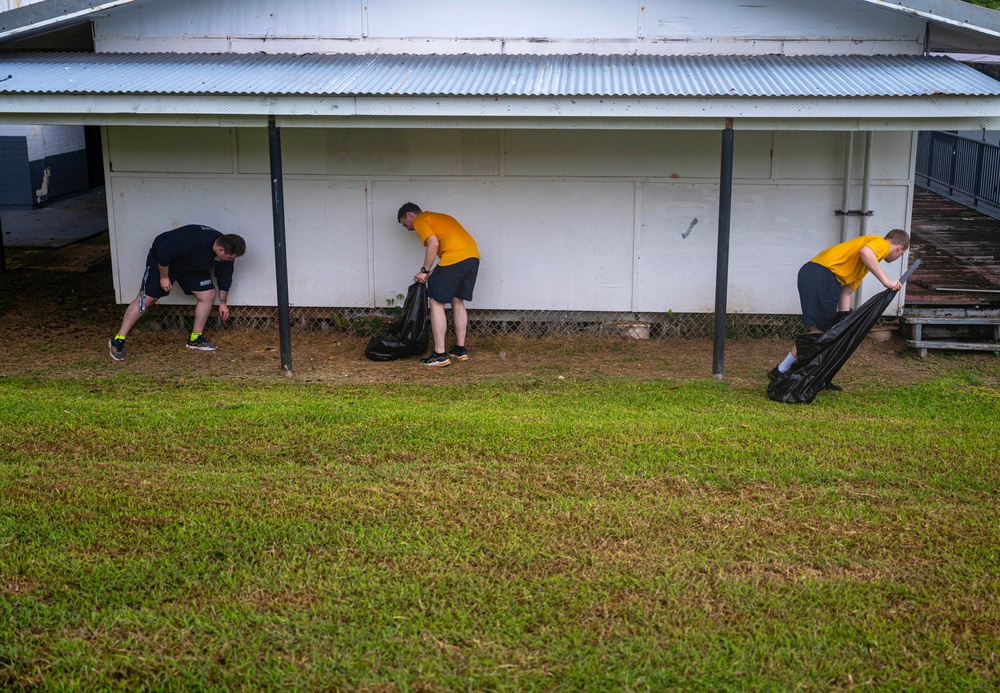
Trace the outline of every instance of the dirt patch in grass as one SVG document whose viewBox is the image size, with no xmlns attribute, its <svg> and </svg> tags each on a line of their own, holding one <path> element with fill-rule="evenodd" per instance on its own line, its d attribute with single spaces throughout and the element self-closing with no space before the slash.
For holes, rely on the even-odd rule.
<svg viewBox="0 0 1000 693">
<path fill-rule="evenodd" d="M 108 357 L 107 342 L 119 325 L 124 307 L 115 303 L 109 262 L 86 272 L 30 269 L 28 261 L 44 249 L 7 249 L 8 270 L 0 276 L 0 329 L 7 338 L 0 377 L 105 377 L 125 373 L 181 381 L 191 378 L 266 379 L 286 377 L 281 370 L 277 332 L 224 330 L 208 333 L 220 348 L 213 353 L 186 350 L 186 334 L 179 329 L 153 331 L 140 322 L 128 340 L 126 362 L 117 364 Z M 364 357 L 365 338 L 339 333 L 292 331 L 293 372 L 295 380 L 350 384 L 394 382 L 447 383 L 499 379 L 529 380 L 626 378 L 711 379 L 713 345 L 710 339 L 637 339 L 582 337 L 531 339 L 510 336 L 469 339 L 470 360 L 441 369 L 426 368 L 416 358 L 388 363 L 373 363 Z M 989 353 L 936 353 L 922 360 L 895 334 L 885 342 L 867 338 L 836 379 L 844 386 L 914 383 L 956 369 L 969 368 L 995 376 L 997 357 Z M 790 343 L 780 339 L 736 339 L 728 342 L 725 354 L 725 380 L 733 384 L 766 387 L 766 372 L 787 353 Z"/>
</svg>

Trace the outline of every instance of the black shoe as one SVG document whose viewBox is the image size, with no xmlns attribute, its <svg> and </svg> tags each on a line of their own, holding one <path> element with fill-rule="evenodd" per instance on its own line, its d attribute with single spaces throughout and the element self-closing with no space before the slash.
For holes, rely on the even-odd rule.
<svg viewBox="0 0 1000 693">
<path fill-rule="evenodd" d="M 826 390 L 838 392 L 843 391 L 843 388 L 831 382 L 825 385 L 824 389 Z"/>
<path fill-rule="evenodd" d="M 779 370 L 777 366 L 767 373 L 768 379 L 773 382 L 779 378 L 782 374 Z"/>
<path fill-rule="evenodd" d="M 447 354 L 441 353 L 437 353 L 432 351 L 430 355 L 420 361 L 421 364 L 432 367 L 445 367 L 450 365 L 451 361 Z"/>
<path fill-rule="evenodd" d="M 110 356 L 112 360 L 120 362 L 125 360 L 124 349 L 124 341 L 113 338 L 108 342 Z"/>
<path fill-rule="evenodd" d="M 449 350 L 448 355 L 450 358 L 459 361 L 465 361 L 469 359 L 469 356 L 466 347 L 460 346 L 455 345 Z"/>
</svg>

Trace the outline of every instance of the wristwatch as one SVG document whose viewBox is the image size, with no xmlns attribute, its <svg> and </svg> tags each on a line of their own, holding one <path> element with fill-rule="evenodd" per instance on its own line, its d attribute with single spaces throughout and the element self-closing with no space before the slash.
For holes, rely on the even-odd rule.
<svg viewBox="0 0 1000 693">
<path fill-rule="evenodd" d="M 429 273 L 429 270 L 427 268 L 423 267 L 421 267 L 420 272 L 425 274 Z"/>
</svg>

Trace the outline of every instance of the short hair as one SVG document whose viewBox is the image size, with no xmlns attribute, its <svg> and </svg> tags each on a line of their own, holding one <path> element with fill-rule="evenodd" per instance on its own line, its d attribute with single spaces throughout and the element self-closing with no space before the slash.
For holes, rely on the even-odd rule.
<svg viewBox="0 0 1000 693">
<path fill-rule="evenodd" d="M 910 239 L 908 234 L 902 229 L 897 228 L 889 231 L 884 238 L 892 244 L 902 246 L 904 250 L 908 249 L 910 246 Z"/>
<path fill-rule="evenodd" d="M 400 208 L 397 215 L 397 221 L 400 221 L 407 213 L 413 212 L 417 214 L 423 213 L 419 206 L 411 202 L 408 202 L 403 205 Z"/>
<path fill-rule="evenodd" d="M 246 242 L 240 235 L 234 234 L 224 234 L 217 239 L 220 246 L 225 253 L 243 257 L 246 251 Z"/>
</svg>

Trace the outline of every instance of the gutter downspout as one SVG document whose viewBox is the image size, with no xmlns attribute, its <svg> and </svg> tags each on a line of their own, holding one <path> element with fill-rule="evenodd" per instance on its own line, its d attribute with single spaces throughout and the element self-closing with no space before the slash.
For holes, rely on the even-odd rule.
<svg viewBox="0 0 1000 693">
<path fill-rule="evenodd" d="M 842 196 L 841 207 L 842 212 L 841 221 L 840 243 L 848 240 L 848 216 L 850 193 L 851 175 L 853 163 L 854 131 L 849 131 L 846 136 L 844 159 L 844 166 Z"/>
<path fill-rule="evenodd" d="M 869 130 L 866 134 L 863 175 L 860 224 L 859 229 L 859 236 L 867 235 L 868 231 L 869 199 L 870 195 L 871 163 L 873 140 L 873 132 Z M 852 305 L 857 307 L 862 301 L 862 287 L 860 284 L 852 297 Z"/>
</svg>

